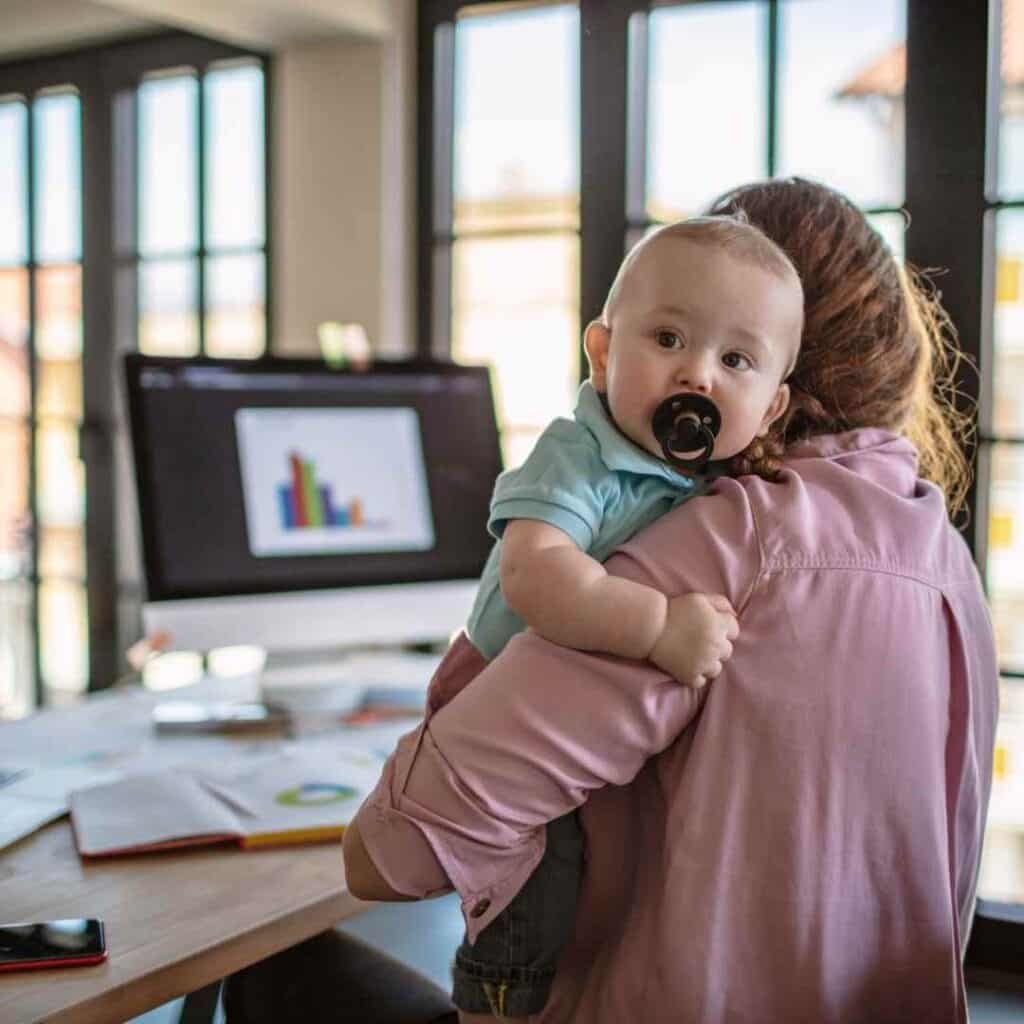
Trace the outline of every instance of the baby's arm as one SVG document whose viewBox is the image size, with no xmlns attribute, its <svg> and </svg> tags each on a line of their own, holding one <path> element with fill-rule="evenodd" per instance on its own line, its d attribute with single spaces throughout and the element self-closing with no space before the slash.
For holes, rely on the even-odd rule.
<svg viewBox="0 0 1024 1024">
<path fill-rule="evenodd" d="M 694 594 L 670 599 L 651 587 L 607 574 L 603 565 L 581 550 L 565 532 L 539 520 L 510 520 L 503 534 L 500 568 L 501 589 L 508 606 L 540 635 L 563 646 L 639 659 L 649 659 L 681 682 L 698 686 L 717 675 L 731 651 L 730 639 L 737 634 L 734 615 L 726 599 Z"/>
</svg>

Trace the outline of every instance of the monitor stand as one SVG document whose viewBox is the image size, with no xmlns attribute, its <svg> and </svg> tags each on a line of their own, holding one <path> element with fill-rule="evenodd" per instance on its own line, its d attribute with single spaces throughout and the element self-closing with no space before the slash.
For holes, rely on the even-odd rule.
<svg viewBox="0 0 1024 1024">
<path fill-rule="evenodd" d="M 220 647 L 247 644 L 259 646 L 274 656 L 333 651 L 346 648 L 415 645 L 444 645 L 467 620 L 479 581 L 471 579 L 251 595 L 242 595 L 149 602 L 142 609 L 146 636 L 162 631 L 171 634 L 171 649 L 205 651 Z"/>
</svg>

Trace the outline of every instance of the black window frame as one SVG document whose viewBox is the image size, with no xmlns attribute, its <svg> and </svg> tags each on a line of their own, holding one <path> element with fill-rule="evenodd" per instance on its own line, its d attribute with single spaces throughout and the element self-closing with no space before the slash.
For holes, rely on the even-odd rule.
<svg viewBox="0 0 1024 1024">
<path fill-rule="evenodd" d="M 141 600 L 140 582 L 119 580 L 117 560 L 115 437 L 123 429 L 124 411 L 118 407 L 120 371 L 116 327 L 114 277 L 119 261 L 115 254 L 113 228 L 116 207 L 114 153 L 114 100 L 119 92 L 136 89 L 149 73 L 173 67 L 193 67 L 201 80 L 211 64 L 245 59 L 259 63 L 263 71 L 265 187 L 265 333 L 268 353 L 273 340 L 272 125 L 272 58 L 268 53 L 240 47 L 183 31 L 160 31 L 49 54 L 0 62 L 0 96 L 20 96 L 28 102 L 39 91 L 65 85 L 77 90 L 81 106 L 82 243 L 80 261 L 82 276 L 82 417 L 79 443 L 86 481 L 85 549 L 89 651 L 87 692 L 111 687 L 125 669 L 124 648 L 135 636 L 124 636 L 119 626 L 119 603 L 128 590 Z M 30 541 L 31 616 L 36 707 L 44 707 L 47 701 L 40 656 L 38 593 L 41 576 L 38 567 L 36 416 L 36 370 L 34 317 L 30 316 L 28 350 L 31 403 L 28 420 L 30 441 L 29 504 L 33 525 Z M 29 233 L 34 229 L 33 155 L 31 146 L 27 149 Z M 202 170 L 203 136 L 198 133 L 198 205 L 203 208 Z M 200 272 L 197 300 L 201 339 L 205 312 Z M 30 311 L 34 306 L 35 260 L 29 259 Z"/>
<path fill-rule="evenodd" d="M 909 212 L 904 258 L 912 266 L 947 269 L 940 280 L 942 302 L 958 329 L 961 348 L 968 358 L 959 366 L 957 384 L 962 404 L 986 424 L 990 397 L 974 367 L 984 373 L 991 364 L 994 249 L 991 233 L 994 210 L 1024 204 L 990 199 L 999 78 L 998 59 L 989 60 L 1000 34 L 1000 1 L 955 0 L 937 5 L 931 0 L 907 0 L 907 67 L 905 135 L 905 190 L 903 207 L 867 208 L 866 213 Z M 645 117 L 646 64 L 629 52 L 630 18 L 664 5 L 638 0 L 577 0 L 580 16 L 580 324 L 597 314 L 623 255 L 627 234 L 649 227 L 642 193 L 645 132 L 635 122 Z M 460 8 L 502 7 L 505 0 L 420 0 L 417 30 L 417 267 L 418 351 L 421 356 L 449 357 L 452 218 L 454 206 L 451 149 L 454 126 L 454 22 Z M 979 900 L 965 962 L 975 974 L 996 971 L 1024 982 L 1024 905 Z M 988 488 L 987 459 L 978 457 L 996 440 L 1024 443 L 981 431 L 966 451 L 974 476 L 967 498 L 967 513 L 956 522 L 984 575 Z M 768 17 L 767 162 L 769 174 L 775 173 L 780 0 L 762 0 Z M 635 111 L 631 135 L 626 112 Z M 635 37 L 644 45 L 642 25 Z M 680 4 L 715 0 L 680 0 Z"/>
</svg>

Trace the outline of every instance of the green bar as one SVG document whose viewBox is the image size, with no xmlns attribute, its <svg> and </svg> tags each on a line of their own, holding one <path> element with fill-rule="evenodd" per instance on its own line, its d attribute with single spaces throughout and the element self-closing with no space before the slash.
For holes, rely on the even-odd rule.
<svg viewBox="0 0 1024 1024">
<path fill-rule="evenodd" d="M 320 496 L 316 486 L 315 476 L 312 463 L 304 461 L 302 465 L 303 488 L 310 527 L 320 527 L 324 525 L 324 513 Z"/>
</svg>

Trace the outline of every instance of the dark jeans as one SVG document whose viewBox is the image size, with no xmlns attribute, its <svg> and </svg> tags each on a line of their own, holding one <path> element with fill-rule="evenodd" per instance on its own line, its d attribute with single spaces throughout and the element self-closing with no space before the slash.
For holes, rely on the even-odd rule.
<svg viewBox="0 0 1024 1024">
<path fill-rule="evenodd" d="M 584 839 L 575 811 L 547 825 L 546 853 L 515 899 L 481 932 L 472 946 L 465 937 L 457 950 L 453 971 L 453 1001 L 462 1011 L 519 1017 L 541 1012 L 548 999 L 559 954 L 571 935 L 581 879 Z"/>
<path fill-rule="evenodd" d="M 331 930 L 274 955 L 227 978 L 224 989 L 224 1005 L 227 1024 L 382 1024 L 457 1024 L 457 1015 L 447 994 L 422 975 L 354 937 Z"/>
</svg>

